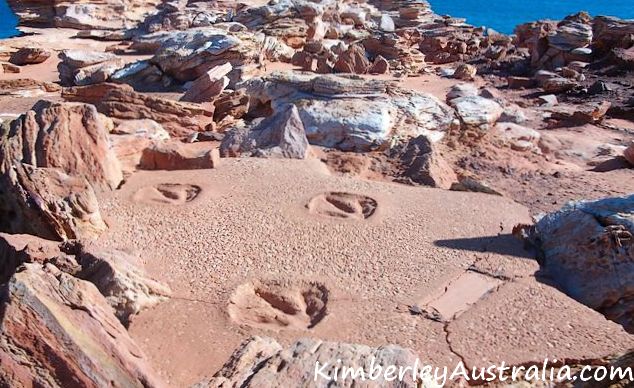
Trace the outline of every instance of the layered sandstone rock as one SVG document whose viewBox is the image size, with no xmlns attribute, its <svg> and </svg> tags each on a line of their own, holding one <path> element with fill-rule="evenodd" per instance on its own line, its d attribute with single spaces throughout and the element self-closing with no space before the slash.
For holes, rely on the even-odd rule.
<svg viewBox="0 0 634 388">
<path fill-rule="evenodd" d="M 62 84 L 70 86 L 76 85 L 80 86 L 104 82 L 108 80 L 112 74 L 124 66 L 123 60 L 114 54 L 110 53 L 94 51 L 66 50 L 59 54 L 60 61 L 58 68 Z"/>
<path fill-rule="evenodd" d="M 457 114 L 461 121 L 463 130 L 473 132 L 478 136 L 487 132 L 496 123 L 503 113 L 503 108 L 495 101 L 479 96 L 467 96 L 456 98 L 450 101 L 450 105 L 456 109 Z"/>
<path fill-rule="evenodd" d="M 430 141 L 426 136 L 420 136 L 410 140 L 399 149 L 393 151 L 390 158 L 398 158 L 399 163 L 402 171 L 402 176 L 398 181 L 406 181 L 409 183 L 420 184 L 428 186 L 448 189 L 459 180 L 449 163 L 443 157 L 435 144 Z"/>
<path fill-rule="evenodd" d="M 17 268 L 26 263 L 40 263 L 38 264 L 52 263 L 65 272 L 72 274 L 79 270 L 79 266 L 72 256 L 68 255 L 60 250 L 60 243 L 57 241 L 46 240 L 32 235 L 24 234 L 14 234 L 0 233 L 0 283 L 6 284 L 14 274 Z"/>
<path fill-rule="evenodd" d="M 215 146 L 201 147 L 195 144 L 187 144 L 172 141 L 152 144 L 147 148 L 143 150 L 142 156 L 139 165 L 140 169 L 153 170 L 184 170 L 217 168 L 220 162 L 220 157 L 219 150 Z"/>
<path fill-rule="evenodd" d="M 23 265 L 2 289 L 2 314 L 0 326 L 0 382 L 7 386 L 96 386 L 157 387 L 162 385 L 147 364 L 141 351 L 133 342 L 123 326 L 115 317 L 110 306 L 94 285 L 62 272 L 51 264 L 43 265 L 36 263 Z"/>
<path fill-rule="evenodd" d="M 162 142 L 170 138 L 169 134 L 160 124 L 153 120 L 147 119 L 135 120 L 122 121 L 112 132 L 110 137 L 113 149 L 122 166 L 124 173 L 131 173 L 135 171 L 140 164 L 144 150 L 153 144 Z"/>
<path fill-rule="evenodd" d="M 543 251 L 542 265 L 545 271 L 573 298 L 602 313 L 608 318 L 622 324 L 630 332 L 634 331 L 634 250 L 634 196 L 607 198 L 595 201 L 583 201 L 570 203 L 557 212 L 546 215 L 536 224 L 533 238 Z"/>
<path fill-rule="evenodd" d="M 451 18 L 437 19 L 432 23 L 425 25 L 419 39 L 419 50 L 424 54 L 427 61 L 436 64 L 444 64 L 456 62 L 464 62 L 476 59 L 492 60 L 496 61 L 503 60 L 514 51 L 510 37 L 489 30 L 485 35 L 484 29 L 466 25 Z"/>
<path fill-rule="evenodd" d="M 37 263 L 43 266 L 53 265 L 63 272 L 94 284 L 112 308 L 116 316 L 123 324 L 127 324 L 132 316 L 167 299 L 171 293 L 169 288 L 148 277 L 143 271 L 140 255 L 115 249 L 108 249 L 87 245 L 74 241 L 60 243 L 28 235 L 14 235 L 0 233 L 0 258 L 3 262 L 0 266 L 0 281 L 6 282 L 23 263 Z"/>
<path fill-rule="evenodd" d="M 141 2 L 130 0 L 115 1 L 107 0 L 89 3 L 79 0 L 60 1 L 24 0 L 11 0 L 7 3 L 18 17 L 20 25 L 32 27 L 57 27 L 64 28 L 113 30 L 133 27 L 151 13 L 155 12 L 155 8 L 161 1 L 152 0 Z"/>
<path fill-rule="evenodd" d="M 5 167 L 0 179 L 1 184 L 0 193 L 0 230 L 12 233 L 27 233 L 55 240 L 64 240 L 80 238 L 90 239 L 98 236 L 106 230 L 107 226 L 102 219 L 96 197 L 92 187 L 85 178 L 67 175 L 59 169 L 53 168 L 40 168 L 14 161 L 13 167 Z"/>
<path fill-rule="evenodd" d="M 220 151 L 223 156 L 236 156 L 249 154 L 262 157 L 279 157 L 301 159 L 306 158 L 309 151 L 309 145 L 303 125 L 296 106 L 290 103 L 285 109 L 262 121 L 253 128 L 236 129 L 229 133 L 223 140 Z"/>
<path fill-rule="evenodd" d="M 55 103 L 40 101 L 29 111 L 15 120 L 3 135 L 5 139 L 0 156 L 8 165 L 15 161 L 37 167 L 58 168 L 67 174 L 83 178 L 97 189 L 116 189 L 123 179 L 120 165 L 111 149 L 108 135 L 111 124 L 107 119 L 98 113 L 94 106 L 85 104 L 71 103 Z"/>
<path fill-rule="evenodd" d="M 217 28 L 197 28 L 184 31 L 170 31 L 151 34 L 137 38 L 136 47 L 143 47 L 148 51 L 155 51 L 155 55 L 147 62 L 151 65 L 156 66 L 162 73 L 178 82 L 192 81 L 204 75 L 211 69 L 228 63 L 232 64 L 232 70 L 227 75 L 231 82 L 231 86 L 240 81 L 248 78 L 256 72 L 262 59 L 261 43 L 253 33 L 243 32 L 231 32 Z"/>
<path fill-rule="evenodd" d="M 44 62 L 51 57 L 51 52 L 43 48 L 33 48 L 25 47 L 18 50 L 12 54 L 9 60 L 13 64 L 21 66 L 32 64 L 38 64 Z"/>
<path fill-rule="evenodd" d="M 219 96 L 222 92 L 229 84 L 229 78 L 225 76 L 232 71 L 232 65 L 228 62 L 223 65 L 218 66 L 210 70 L 200 77 L 193 81 L 190 87 L 180 100 L 182 101 L 195 102 L 199 103 L 212 101 Z"/>
<path fill-rule="evenodd" d="M 309 339 L 299 340 L 287 348 L 282 348 L 274 339 L 255 337 L 243 343 L 234 353 L 226 364 L 210 379 L 197 384 L 196 388 L 226 387 L 237 386 L 246 387 L 281 386 L 295 385 L 298 381 L 313 382 L 318 386 L 344 387 L 351 385 L 351 378 L 333 380 L 333 363 L 339 363 L 355 370 L 362 368 L 366 374 L 373 365 L 383 370 L 390 365 L 397 367 L 412 367 L 416 362 L 417 356 L 413 351 L 393 345 L 372 348 L 367 346 Z M 366 377 L 365 384 L 369 387 L 417 387 L 418 382 L 414 381 L 410 373 L 401 380 L 385 380 L 385 374 L 380 374 L 374 381 Z M 323 370 L 326 379 L 321 374 L 315 375 L 316 365 L 322 366 L 328 364 Z M 426 386 L 436 386 L 430 381 L 425 381 Z"/>
<path fill-rule="evenodd" d="M 447 106 L 430 95 L 398 89 L 386 81 L 372 80 L 350 77 L 301 75 L 290 73 L 274 73 L 268 76 L 251 80 L 243 84 L 250 98 L 250 109 L 255 112 L 267 106 L 275 112 L 282 111 L 289 102 L 296 106 L 308 139 L 310 143 L 345 150 L 362 151 L 382 147 L 394 136 L 418 136 L 422 134 L 428 136 L 433 140 L 440 139 L 453 122 L 453 114 Z"/>
<path fill-rule="evenodd" d="M 606 58 L 608 63 L 612 63 L 625 69 L 628 67 L 627 60 L 623 61 L 620 59 L 627 57 L 627 51 L 632 45 L 630 36 L 634 30 L 634 22 L 610 17 L 600 16 L 593 18 L 583 12 L 567 17 L 558 23 L 551 21 L 542 21 L 523 24 L 516 28 L 516 44 L 521 47 L 526 47 L 529 51 L 533 68 L 550 70 L 563 67 L 573 63 L 590 63 Z"/>
<path fill-rule="evenodd" d="M 193 132 L 205 131 L 213 121 L 213 106 L 203 106 L 198 104 L 174 101 L 135 92 L 131 86 L 104 83 L 83 87 L 65 88 L 62 95 L 68 101 L 78 101 L 95 104 L 98 111 L 117 121 L 147 119 L 153 120 L 162 125 L 169 134 L 176 137 L 189 135 Z"/>
<path fill-rule="evenodd" d="M 127 324 L 132 316 L 167 299 L 171 294 L 170 288 L 148 277 L 141 269 L 140 257 L 120 250 L 110 250 L 95 248 L 86 248 L 82 247 L 75 257 L 81 266 L 81 270 L 76 276 L 94 284 L 114 310 L 117 317 L 123 324 Z"/>
<path fill-rule="evenodd" d="M 62 88 L 58 85 L 51 82 L 40 81 L 28 78 L 18 78 L 20 79 L 0 80 L 0 95 L 19 96 L 29 97 L 41 95 L 48 93 L 59 92 Z"/>
</svg>

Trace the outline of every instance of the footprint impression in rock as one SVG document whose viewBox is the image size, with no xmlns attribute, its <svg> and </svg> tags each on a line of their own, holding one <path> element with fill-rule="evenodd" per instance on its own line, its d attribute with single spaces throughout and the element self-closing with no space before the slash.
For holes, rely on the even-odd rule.
<svg viewBox="0 0 634 388">
<path fill-rule="evenodd" d="M 239 324 L 278 331 L 283 330 L 304 330 L 312 328 L 320 322 L 327 313 L 328 291 L 322 284 L 311 282 L 302 282 L 254 281 L 239 286 L 231 296 L 228 307 L 228 312 L 232 320 Z"/>
<path fill-rule="evenodd" d="M 341 192 L 328 192 L 319 195 L 311 199 L 307 206 L 310 213 L 322 216 L 343 219 L 353 219 L 364 220 L 374 215 L 378 206 L 377 200 L 364 195 Z"/>
<path fill-rule="evenodd" d="M 143 187 L 134 194 L 133 200 L 137 202 L 149 204 L 159 204 L 180 205 L 193 201 L 200 193 L 202 189 L 198 186 L 186 184 L 179 184 L 166 183 L 156 185 Z"/>
</svg>

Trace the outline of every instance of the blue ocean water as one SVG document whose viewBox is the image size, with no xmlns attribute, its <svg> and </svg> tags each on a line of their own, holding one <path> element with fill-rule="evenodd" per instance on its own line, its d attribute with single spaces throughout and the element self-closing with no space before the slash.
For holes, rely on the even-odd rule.
<svg viewBox="0 0 634 388">
<path fill-rule="evenodd" d="M 10 9 L 6 1 L 7 0 L 0 0 L 0 38 L 4 38 L 13 36 L 19 34 L 16 28 L 17 24 L 17 19 Z"/>
<path fill-rule="evenodd" d="M 594 16 L 601 15 L 615 16 L 625 19 L 634 18 L 634 0 L 428 0 L 437 14 L 466 18 L 468 23 L 477 26 L 485 26 L 507 34 L 513 33 L 514 27 L 525 22 L 543 19 L 561 19 L 566 16 L 581 11 L 586 11 Z"/>
<path fill-rule="evenodd" d="M 554 19 L 560 19 L 568 15 L 583 10 L 588 12 L 592 15 L 608 15 L 623 18 L 634 18 L 634 0 L 429 0 L 435 12 L 439 14 L 446 14 L 456 17 L 466 18 L 469 23 L 478 26 L 486 26 L 508 34 L 512 33 L 516 25 L 530 21 L 549 18 Z M 0 0 L 0 39 L 18 34 L 16 27 L 17 19 L 8 6 L 6 0 Z"/>
</svg>

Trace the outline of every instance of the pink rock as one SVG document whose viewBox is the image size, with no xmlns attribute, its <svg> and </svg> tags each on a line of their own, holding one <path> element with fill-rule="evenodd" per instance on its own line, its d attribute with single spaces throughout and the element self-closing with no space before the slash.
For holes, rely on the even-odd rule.
<svg viewBox="0 0 634 388">
<path fill-rule="evenodd" d="M 21 66 L 25 65 L 42 63 L 51 57 L 51 52 L 45 49 L 41 48 L 29 48 L 25 47 L 20 49 L 12 54 L 9 60 L 13 64 Z"/>
<path fill-rule="evenodd" d="M 125 328 L 114 315 L 110 306 L 94 285 L 63 272 L 51 264 L 43 265 L 35 263 L 26 265 L 2 288 L 2 317 L 0 324 L 0 381 L 10 386 L 86 386 L 158 387 L 163 385 L 148 365 L 142 352 L 131 339 Z"/>
<path fill-rule="evenodd" d="M 389 62 L 383 57 L 379 55 L 379 56 L 376 57 L 374 62 L 368 71 L 371 74 L 385 74 L 389 73 L 390 69 Z"/>
<path fill-rule="evenodd" d="M 12 159 L 39 167 L 59 168 L 67 174 L 85 178 L 95 189 L 116 189 L 123 179 L 121 168 L 115 155 L 111 149 L 108 135 L 110 122 L 98 113 L 94 106 L 86 104 L 70 103 L 55 103 L 40 101 L 29 111 L 12 123 L 12 135 L 8 138 L 3 150 L 0 154 L 4 160 Z"/>
<path fill-rule="evenodd" d="M 219 150 L 208 143 L 200 143 L 188 144 L 172 141 L 153 145 L 144 150 L 140 164 L 140 168 L 148 170 L 180 170 L 203 169 L 209 169 L 218 167 L 220 160 Z"/>
<path fill-rule="evenodd" d="M 229 78 L 225 77 L 233 70 L 231 63 L 228 62 L 220 66 L 217 66 L 213 68 L 200 77 L 193 81 L 190 88 L 181 99 L 181 101 L 194 102 L 200 103 L 212 101 L 221 94 L 224 89 L 229 85 Z"/>
</svg>

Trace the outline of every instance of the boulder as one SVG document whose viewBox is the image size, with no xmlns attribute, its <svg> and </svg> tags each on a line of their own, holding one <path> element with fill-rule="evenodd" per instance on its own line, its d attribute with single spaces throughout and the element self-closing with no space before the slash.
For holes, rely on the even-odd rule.
<svg viewBox="0 0 634 388">
<path fill-rule="evenodd" d="M 557 94 L 566 92 L 571 90 L 579 85 L 576 81 L 566 78 L 557 76 L 541 81 L 540 86 L 545 92 Z"/>
<path fill-rule="evenodd" d="M 220 161 L 220 156 L 218 148 L 207 146 L 206 143 L 188 144 L 171 141 L 154 144 L 144 149 L 140 163 L 139 168 L 147 170 L 179 170 L 206 169 L 217 168 Z M 198 146 L 202 144 L 203 147 Z"/>
<path fill-rule="evenodd" d="M 381 15 L 378 25 L 379 23 L 379 29 L 384 32 L 394 32 L 395 30 L 395 25 L 394 21 L 389 15 L 385 13 Z"/>
<path fill-rule="evenodd" d="M 232 71 L 232 67 L 230 63 L 226 63 L 226 64 L 213 68 L 200 77 L 193 81 L 189 90 L 185 93 L 180 101 L 197 102 L 195 103 L 210 102 L 220 95 L 224 89 L 229 85 L 229 79 L 225 76 Z"/>
<path fill-rule="evenodd" d="M 309 145 L 301 118 L 295 105 L 289 104 L 285 109 L 263 120 L 252 129 L 237 129 L 231 132 L 224 138 L 220 148 L 221 156 L 237 156 L 250 153 L 254 156 L 265 157 L 275 157 L 301 159 L 306 158 L 309 152 Z"/>
<path fill-rule="evenodd" d="M 213 125 L 213 106 L 205 106 L 193 103 L 180 102 L 135 92 L 131 86 L 106 83 L 82 87 L 65 88 L 61 96 L 70 101 L 80 101 L 95 104 L 98 111 L 117 121 L 147 119 L 153 120 L 162 125 L 172 137 L 184 137 L 189 135 L 193 132 L 199 132 L 207 130 L 208 126 Z"/>
<path fill-rule="evenodd" d="M 210 70 L 218 66 L 230 63 L 233 69 L 227 76 L 230 80 L 230 88 L 238 82 L 250 78 L 260 65 L 262 58 L 262 44 L 253 33 L 245 32 L 237 32 L 233 33 L 215 28 L 208 27 L 191 29 L 184 31 L 171 31 L 152 34 L 143 38 L 147 41 L 151 41 L 159 47 L 154 57 L 150 59 L 150 63 L 154 64 L 165 74 L 181 82 L 192 81 L 202 76 Z"/>
<path fill-rule="evenodd" d="M 123 178 L 120 164 L 112 150 L 108 136 L 110 123 L 107 119 L 98 113 L 94 106 L 80 103 L 56 103 L 40 101 L 29 111 L 13 121 L 8 132 L 3 134 L 6 139 L 0 151 L 0 158 L 10 165 L 14 160 L 37 167 L 58 168 L 67 174 L 83 178 L 97 189 L 117 189 Z"/>
<path fill-rule="evenodd" d="M 581 125 L 590 123 L 595 124 L 600 123 L 604 118 L 612 103 L 608 101 L 603 101 L 601 102 L 590 102 L 572 106 L 568 105 L 561 105 L 553 109 L 551 113 L 551 119 Z"/>
<path fill-rule="evenodd" d="M 468 64 L 460 64 L 456 69 L 453 75 L 454 78 L 466 81 L 473 81 L 477 73 L 477 69 L 475 66 Z"/>
<path fill-rule="evenodd" d="M 391 155 L 391 158 L 398 160 L 401 166 L 403 179 L 409 182 L 438 188 L 449 189 L 458 179 L 455 173 L 449 164 L 444 159 L 438 150 L 436 145 L 423 135 L 410 140 L 398 151 L 397 155 Z"/>
<path fill-rule="evenodd" d="M 366 377 L 364 386 L 373 387 L 417 387 L 418 382 L 413 381 L 411 372 L 401 380 L 397 379 L 389 381 L 385 379 L 385 374 L 381 373 L 376 380 L 369 380 L 371 364 L 385 372 L 387 366 L 394 365 L 397 369 L 414 366 L 418 356 L 411 350 L 392 345 L 388 345 L 375 348 L 363 345 L 330 342 L 314 339 L 301 339 L 284 349 L 272 338 L 254 337 L 243 343 L 233 354 L 228 362 L 210 379 L 200 382 L 195 388 L 228 387 L 234 386 L 249 387 L 295 386 L 299 384 L 312 384 L 316 386 L 345 387 L 355 384 L 348 373 L 347 378 L 334 380 L 333 366 L 343 365 L 350 368 L 363 369 Z M 435 387 L 436 385 L 431 380 L 422 382 L 426 386 Z M 315 375 L 316 369 L 324 373 Z"/>
<path fill-rule="evenodd" d="M 4 63 L 1 63 L 2 72 L 9 74 L 9 73 L 16 74 L 21 73 L 21 68 L 18 66 L 11 63 L 6 62 L 2 62 Z"/>
<path fill-rule="evenodd" d="M 75 275 L 94 284 L 113 309 L 118 319 L 126 326 L 129 322 L 131 317 L 146 309 L 166 300 L 171 294 L 170 288 L 148 277 L 142 270 L 142 264 L 139 256 L 119 250 L 92 248 L 82 247 L 75 257 L 82 270 Z"/>
<path fill-rule="evenodd" d="M 558 283 L 563 291 L 580 302 L 604 314 L 607 318 L 622 324 L 631 334 L 634 330 L 634 195 L 623 197 L 606 198 L 594 201 L 581 201 L 568 203 L 559 211 L 545 215 L 536 223 L 531 240 L 539 246 L 543 253 L 541 265 L 551 278 Z"/>
<path fill-rule="evenodd" d="M 558 97 L 553 94 L 545 94 L 547 95 L 542 95 L 538 97 L 538 104 L 542 106 L 545 106 L 550 107 L 558 105 L 559 102 L 557 98 Z"/>
<path fill-rule="evenodd" d="M 334 71 L 340 73 L 344 73 L 365 74 L 372 65 L 368 59 L 364 48 L 360 45 L 353 44 L 344 52 L 340 55 L 334 65 Z"/>
<path fill-rule="evenodd" d="M 59 169 L 51 168 L 40 168 L 14 161 L 11 167 L 5 168 L 0 178 L 0 230 L 11 233 L 27 233 L 54 240 L 63 240 L 83 238 L 88 239 L 97 237 L 106 230 L 107 226 L 101 217 L 97 200 L 92 187 L 85 178 L 67 175 Z"/>
<path fill-rule="evenodd" d="M 58 68 L 60 79 L 63 85 L 77 85 L 81 86 L 108 81 L 111 75 L 124 66 L 123 60 L 114 54 L 110 53 L 94 51 L 72 50 L 64 50 L 59 55 L 60 61 Z"/>
<path fill-rule="evenodd" d="M 136 170 L 140 163 L 144 150 L 154 143 L 160 142 L 170 139 L 169 133 L 158 123 L 149 119 L 122 121 L 111 133 L 110 137 L 113 150 L 120 162 L 124 173 L 131 173 Z"/>
<path fill-rule="evenodd" d="M 412 136 L 427 135 L 435 142 L 444 136 L 444 132 L 451 126 L 454 119 L 451 109 L 431 95 L 420 93 L 398 88 L 389 81 L 369 80 L 353 76 L 346 77 L 331 75 L 313 75 L 284 72 L 276 72 L 267 76 L 250 80 L 241 85 L 250 98 L 249 107 L 252 115 L 269 116 L 274 113 L 285 109 L 289 102 L 296 106 L 308 139 L 311 144 L 340 149 L 346 151 L 365 151 L 386 146 L 393 136 Z"/>
<path fill-rule="evenodd" d="M 474 129 L 481 134 L 488 131 L 498 120 L 501 116 L 503 112 L 503 108 L 495 101 L 479 96 L 467 96 L 454 99 L 450 101 L 450 105 L 456 109 L 457 114 L 461 121 L 463 129 Z"/>
<path fill-rule="evenodd" d="M 495 133 L 502 139 L 509 144 L 512 149 L 518 151 L 526 151 L 537 150 L 539 141 L 541 137 L 539 132 L 531 128 L 508 122 L 502 123 L 501 122 L 495 125 Z"/>
<path fill-rule="evenodd" d="M 504 106 L 504 111 L 499 120 L 499 122 L 506 122 L 510 123 L 521 124 L 527 121 L 528 119 L 524 109 L 515 104 L 512 104 Z"/>
<path fill-rule="evenodd" d="M 361 151 L 380 148 L 391 135 L 398 113 L 396 107 L 388 101 L 380 101 L 376 100 L 360 101 L 356 99 L 334 99 L 330 100 L 312 99 L 296 101 L 300 117 L 304 125 L 307 137 L 310 143 L 329 147 L 335 147 L 345 151 Z"/>
<path fill-rule="evenodd" d="M 548 41 L 549 45 L 563 51 L 571 51 L 578 48 L 584 48 L 588 46 L 592 43 L 593 33 L 591 25 L 578 22 L 569 22 L 560 24 L 552 35 L 548 36 Z"/>
<path fill-rule="evenodd" d="M 388 74 L 390 71 L 390 66 L 389 62 L 385 58 L 380 55 L 378 55 L 375 59 L 368 71 L 369 74 Z"/>
<path fill-rule="evenodd" d="M 8 61 L 19 66 L 42 63 L 51 57 L 51 53 L 48 49 L 38 48 L 24 47 L 13 53 Z"/>
<path fill-rule="evenodd" d="M 113 309 L 117 318 L 126 326 L 132 316 L 167 299 L 171 293 L 169 288 L 148 277 L 143 270 L 140 254 L 114 249 L 109 249 L 93 246 L 88 246 L 77 241 L 59 242 L 44 239 L 29 235 L 15 235 L 0 233 L 0 275 L 0 282 L 4 283 L 9 280 L 19 266 L 26 263 L 53 264 L 61 271 L 94 284 Z"/>
<path fill-rule="evenodd" d="M 12 234 L 0 233 L 0 284 L 6 284 L 11 278 L 19 267 L 26 263 L 38 263 L 42 265 L 49 263 L 54 265 L 61 270 L 72 275 L 76 274 L 81 268 L 73 255 L 68 254 L 60 249 L 66 243 L 61 243 L 57 241 L 53 241 L 26 234 Z"/>
<path fill-rule="evenodd" d="M 508 78 L 507 76 L 507 81 L 509 89 L 528 89 L 532 88 L 536 86 L 536 82 L 532 79 L 527 77 L 509 76 Z"/>
<path fill-rule="evenodd" d="M 3 288 L 0 301 L 2 314 L 0 322 L 0 383 L 7 386 L 96 386 L 159 387 L 163 385 L 148 365 L 142 352 L 132 340 L 123 326 L 116 318 L 106 300 L 93 284 L 62 272 L 55 265 L 34 263 L 23 265 Z"/>
<path fill-rule="evenodd" d="M 449 102 L 457 98 L 463 97 L 474 96 L 478 96 L 479 92 L 478 88 L 474 84 L 468 83 L 458 83 L 460 84 L 453 85 L 450 89 L 446 97 L 446 101 Z"/>
</svg>

